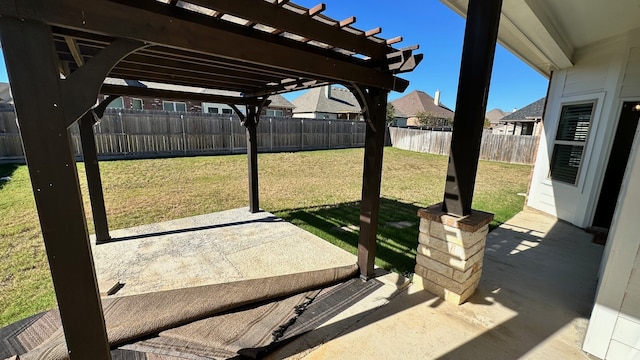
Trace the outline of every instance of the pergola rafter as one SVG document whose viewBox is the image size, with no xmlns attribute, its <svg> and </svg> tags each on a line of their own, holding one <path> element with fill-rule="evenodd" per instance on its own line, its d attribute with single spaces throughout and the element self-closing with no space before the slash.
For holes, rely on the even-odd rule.
<svg viewBox="0 0 640 360">
<path fill-rule="evenodd" d="M 68 348 L 71 359 L 109 360 L 109 350 L 74 157 L 70 147 L 69 126 L 79 120 L 90 193 L 99 242 L 109 240 L 92 125 L 113 97 L 124 95 L 190 99 L 224 103 L 234 107 L 247 106 L 246 116 L 242 115 L 247 137 L 251 211 L 259 211 L 256 128 L 260 112 L 269 95 L 334 83 L 343 84 L 353 91 L 363 107 L 369 125 L 366 132 L 358 264 L 363 278 L 373 277 L 387 96 L 388 92 L 405 90 L 409 83 L 395 75 L 413 70 L 422 60 L 422 55 L 413 53 L 418 47 L 393 48 L 401 37 L 386 40 L 377 36 L 382 30 L 363 31 L 353 27 L 355 16 L 339 21 L 324 16 L 324 4 L 308 9 L 285 0 L 160 0 L 5 0 L 0 3 L 0 34 L 17 112 L 42 230 Z M 176 91 L 131 85 L 141 81 L 232 91 L 232 95 Z M 104 84 L 106 76 L 126 80 L 128 86 Z M 98 93 L 112 95 L 96 107 Z"/>
</svg>

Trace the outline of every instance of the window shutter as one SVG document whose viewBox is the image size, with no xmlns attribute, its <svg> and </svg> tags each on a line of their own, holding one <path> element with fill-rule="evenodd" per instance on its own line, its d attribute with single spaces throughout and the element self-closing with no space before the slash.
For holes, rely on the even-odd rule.
<svg viewBox="0 0 640 360">
<path fill-rule="evenodd" d="M 549 177 L 553 180 L 559 181 L 571 184 L 576 184 L 583 157 L 584 149 L 589 131 L 594 103 L 590 103 L 567 105 L 563 106 L 561 113 L 552 156 L 551 160 Z"/>
</svg>

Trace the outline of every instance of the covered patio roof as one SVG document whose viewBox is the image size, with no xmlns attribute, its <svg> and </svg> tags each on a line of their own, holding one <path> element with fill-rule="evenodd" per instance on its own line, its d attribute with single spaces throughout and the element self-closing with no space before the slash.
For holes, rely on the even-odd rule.
<svg viewBox="0 0 640 360">
<path fill-rule="evenodd" d="M 547 0 L 528 1 L 524 0 L 505 1 L 502 7 L 498 39 L 501 44 L 543 75 L 549 77 L 552 71 L 572 67 L 576 51 L 586 46 L 603 41 L 607 41 L 638 27 L 638 19 L 640 15 L 640 8 L 635 0 L 624 0 L 612 2 L 593 0 L 565 0 L 561 1 Z M 446 5 L 462 16 L 466 16 L 469 0 L 440 0 Z"/>
</svg>

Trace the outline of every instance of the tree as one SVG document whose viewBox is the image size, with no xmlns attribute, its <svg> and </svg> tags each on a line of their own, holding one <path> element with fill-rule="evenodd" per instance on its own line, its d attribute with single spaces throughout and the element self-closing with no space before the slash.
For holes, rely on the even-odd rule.
<svg viewBox="0 0 640 360">
<path fill-rule="evenodd" d="M 436 116 L 434 113 L 418 112 L 420 113 L 416 114 L 418 124 L 421 126 L 430 127 L 447 126 L 451 126 L 453 123 L 453 119 Z"/>
<path fill-rule="evenodd" d="M 487 118 L 485 116 L 484 123 L 484 128 L 488 129 L 489 128 L 491 127 L 491 121 Z"/>
<path fill-rule="evenodd" d="M 387 103 L 386 114 L 386 123 L 390 126 L 393 122 L 395 118 L 395 110 L 394 106 L 390 103 Z"/>
</svg>

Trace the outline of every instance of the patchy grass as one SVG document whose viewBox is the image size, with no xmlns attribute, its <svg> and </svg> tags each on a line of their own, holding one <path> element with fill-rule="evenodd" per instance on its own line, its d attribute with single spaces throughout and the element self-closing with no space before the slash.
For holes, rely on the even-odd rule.
<svg viewBox="0 0 640 360">
<path fill-rule="evenodd" d="M 110 229 L 123 228 L 234 208 L 247 206 L 247 164 L 245 155 L 100 162 Z M 259 154 L 261 206 L 337 245 L 355 253 L 357 229 L 339 230 L 340 226 L 357 225 L 362 176 L 363 149 L 350 149 L 312 152 Z M 0 273 L 0 327 L 56 305 L 28 173 L 26 166 L 0 165 L 0 177 L 11 176 L 10 182 L 0 182 Z M 416 209 L 442 200 L 447 157 L 386 148 L 384 161 L 378 259 L 378 265 L 401 272 L 412 272 L 417 238 Z M 480 161 L 474 208 L 496 213 L 494 226 L 507 220 L 522 208 L 523 200 L 517 193 L 526 191 L 527 181 L 531 167 Z M 93 229 L 83 164 L 80 162 L 78 169 L 90 233 Z M 415 224 L 403 230 L 384 225 L 388 222 L 410 220 Z"/>
</svg>

